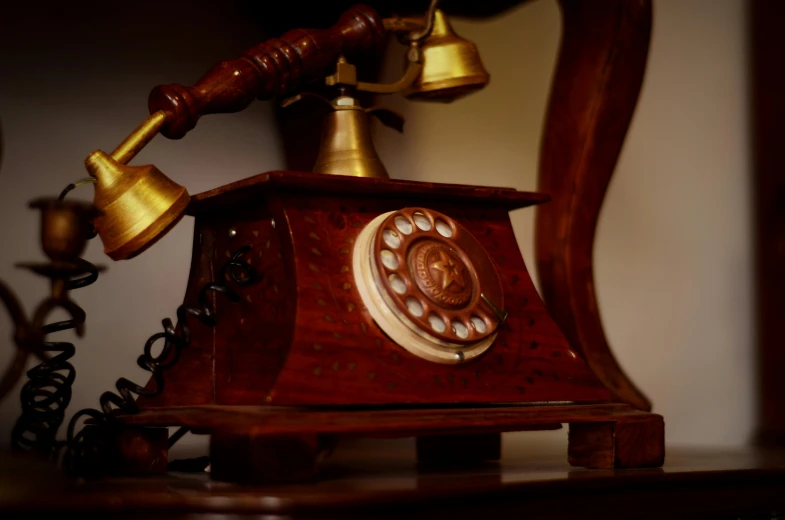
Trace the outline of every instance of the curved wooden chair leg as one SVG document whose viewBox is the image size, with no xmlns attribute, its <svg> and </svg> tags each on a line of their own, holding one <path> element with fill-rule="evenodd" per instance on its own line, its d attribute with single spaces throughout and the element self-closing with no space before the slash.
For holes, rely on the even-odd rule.
<svg viewBox="0 0 785 520">
<path fill-rule="evenodd" d="M 539 206 L 535 225 L 537 265 L 544 299 L 550 312 L 572 345 L 580 352 L 603 383 L 623 401 L 641 410 L 651 410 L 650 402 L 624 373 L 612 354 L 604 333 L 598 309 L 593 278 L 592 253 L 598 216 L 634 110 L 642 83 L 650 39 L 652 13 L 651 0 L 607 0 L 600 2 L 581 0 L 560 0 L 563 22 L 562 43 L 549 104 L 542 149 L 539 176 L 539 190 L 551 194 L 552 202 Z"/>
</svg>

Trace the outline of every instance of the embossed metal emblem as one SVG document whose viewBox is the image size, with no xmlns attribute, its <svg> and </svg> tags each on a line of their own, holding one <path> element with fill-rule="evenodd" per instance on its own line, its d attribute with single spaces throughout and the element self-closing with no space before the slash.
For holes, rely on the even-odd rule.
<svg viewBox="0 0 785 520">
<path fill-rule="evenodd" d="M 430 300 L 446 308 L 455 309 L 464 307 L 471 299 L 473 286 L 470 274 L 471 267 L 466 264 L 447 244 L 432 240 L 424 240 L 413 245 L 410 255 L 410 265 L 411 273 L 418 287 Z"/>
</svg>

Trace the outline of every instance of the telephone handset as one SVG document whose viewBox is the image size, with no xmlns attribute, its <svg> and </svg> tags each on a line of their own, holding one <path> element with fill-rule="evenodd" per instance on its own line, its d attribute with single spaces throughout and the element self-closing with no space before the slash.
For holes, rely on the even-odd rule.
<svg viewBox="0 0 785 520">
<path fill-rule="evenodd" d="M 493 343 L 504 316 L 499 309 L 503 309 L 503 293 L 500 278 L 486 251 L 472 235 L 455 220 L 431 209 L 410 207 L 380 215 L 368 224 L 358 236 L 353 253 L 353 263 L 356 285 L 369 312 L 381 329 L 396 343 L 413 354 L 430 361 L 442 363 L 459 363 L 471 360 L 486 351 Z"/>
</svg>

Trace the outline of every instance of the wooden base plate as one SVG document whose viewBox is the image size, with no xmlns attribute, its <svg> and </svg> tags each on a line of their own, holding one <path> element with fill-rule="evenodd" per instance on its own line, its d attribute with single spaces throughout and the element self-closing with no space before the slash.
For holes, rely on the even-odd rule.
<svg viewBox="0 0 785 520">
<path fill-rule="evenodd" d="M 571 465 L 593 468 L 640 468 L 661 466 L 664 460 L 664 424 L 661 416 L 636 410 L 625 404 L 578 404 L 549 405 L 386 409 L 342 408 L 315 408 L 231 406 L 202 406 L 157 408 L 118 418 L 128 426 L 186 426 L 199 431 L 214 433 L 210 452 L 214 461 L 228 462 L 217 470 L 221 480 L 259 482 L 258 474 L 269 474 L 260 467 L 259 472 L 253 471 L 254 460 L 263 461 L 264 467 L 269 467 L 273 458 L 278 470 L 274 479 L 291 480 L 297 478 L 286 474 L 286 461 L 292 454 L 281 446 L 306 446 L 297 450 L 297 475 L 314 476 L 318 454 L 318 440 L 334 437 L 418 437 L 420 446 L 441 446 L 428 436 L 461 436 L 468 442 L 458 442 L 467 452 L 473 449 L 472 436 L 524 430 L 557 428 L 564 423 L 570 424 L 568 459 Z M 439 453 L 437 457 L 428 447 L 419 454 L 422 460 L 441 459 L 450 462 L 441 447 L 434 447 Z M 478 451 L 478 457 L 488 460 L 487 449 Z M 241 461 L 245 464 L 239 472 L 231 469 Z M 314 467 L 308 471 L 306 457 Z M 459 459 L 472 459 L 464 453 Z"/>
</svg>

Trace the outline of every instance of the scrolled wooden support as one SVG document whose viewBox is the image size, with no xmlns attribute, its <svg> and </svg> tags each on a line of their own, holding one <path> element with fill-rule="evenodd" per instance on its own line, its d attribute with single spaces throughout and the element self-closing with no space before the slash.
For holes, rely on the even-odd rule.
<svg viewBox="0 0 785 520">
<path fill-rule="evenodd" d="M 242 111 L 255 99 L 266 99 L 291 93 L 305 84 L 326 76 L 340 55 L 355 56 L 380 47 L 387 37 L 382 18 L 369 6 L 357 5 L 345 11 L 336 24 L 325 30 L 294 29 L 277 38 L 270 39 L 245 51 L 240 58 L 219 63 L 191 87 L 180 85 L 163 85 L 155 87 L 149 96 L 148 107 L 151 114 L 161 110 L 166 113 L 166 122 L 161 133 L 170 139 L 178 139 L 194 128 L 201 115 Z"/>
<path fill-rule="evenodd" d="M 578 0 L 560 0 L 563 22 L 563 36 L 549 104 L 542 149 L 539 176 L 539 190 L 552 196 L 553 201 L 538 208 L 535 234 L 536 255 L 542 293 L 549 311 L 574 348 L 578 349 L 600 380 L 622 400 L 642 410 L 650 410 L 651 403 L 626 376 L 612 354 L 604 333 L 597 303 L 593 276 L 592 255 L 598 216 L 638 99 L 647 59 L 652 19 L 651 0 L 612 0 L 601 2 Z"/>
</svg>

